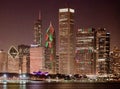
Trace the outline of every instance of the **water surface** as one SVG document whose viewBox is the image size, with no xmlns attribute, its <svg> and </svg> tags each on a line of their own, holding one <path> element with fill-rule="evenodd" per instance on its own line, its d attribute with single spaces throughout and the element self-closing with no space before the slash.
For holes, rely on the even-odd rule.
<svg viewBox="0 0 120 89">
<path fill-rule="evenodd" d="M 53 82 L 48 83 L 50 82 L 40 82 L 34 83 L 36 82 L 32 83 L 27 83 L 23 84 L 15 83 L 1 84 L 0 85 L 0 89 L 120 89 L 120 83 L 119 82 L 115 83 L 114 82 L 110 83 L 82 83 L 68 82 L 69 83 L 65 82 L 67 83 Z"/>
</svg>

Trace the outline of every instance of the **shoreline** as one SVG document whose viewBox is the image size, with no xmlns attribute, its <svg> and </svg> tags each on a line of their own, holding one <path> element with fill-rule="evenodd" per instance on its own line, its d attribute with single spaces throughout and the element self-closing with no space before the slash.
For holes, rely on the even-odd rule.
<svg viewBox="0 0 120 89">
<path fill-rule="evenodd" d="M 94 83 L 92 84 L 101 84 L 99 83 L 104 84 L 105 82 L 105 84 L 109 83 L 107 84 L 114 83 L 120 83 L 120 81 L 85 81 L 75 80 L 77 81 L 71 80 L 3 80 L 5 81 L 0 81 L 0 84 L 23 84 L 36 83 L 59 83 L 63 84 L 66 83 L 64 84 L 69 83 L 77 83 L 75 84 L 80 83 L 86 84 L 84 83 L 89 84 L 90 82 L 90 84 Z"/>
</svg>

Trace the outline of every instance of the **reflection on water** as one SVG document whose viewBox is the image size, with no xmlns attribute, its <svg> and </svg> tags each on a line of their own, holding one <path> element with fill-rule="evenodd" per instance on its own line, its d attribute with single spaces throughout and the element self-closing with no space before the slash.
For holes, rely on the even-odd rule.
<svg viewBox="0 0 120 89">
<path fill-rule="evenodd" d="M 21 84 L 19 89 L 26 89 L 26 84 Z"/>
<path fill-rule="evenodd" d="M 41 82 L 39 83 L 32 83 L 20 84 L 16 83 L 6 84 L 0 84 L 0 89 L 120 89 L 120 83 L 44 83 L 46 82 L 42 83 Z"/>
<path fill-rule="evenodd" d="M 5 83 L 3 86 L 3 89 L 7 89 L 7 85 Z"/>
<path fill-rule="evenodd" d="M 27 89 L 26 86 L 26 84 L 2 84 L 1 86 L 0 84 L 0 89 Z"/>
</svg>

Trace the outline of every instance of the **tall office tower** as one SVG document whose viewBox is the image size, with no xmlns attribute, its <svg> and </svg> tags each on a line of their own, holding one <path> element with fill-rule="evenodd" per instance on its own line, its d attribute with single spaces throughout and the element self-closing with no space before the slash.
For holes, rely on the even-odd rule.
<svg viewBox="0 0 120 89">
<path fill-rule="evenodd" d="M 19 72 L 23 74 L 24 73 L 29 73 L 30 71 L 30 46 L 26 45 L 19 45 L 18 47 L 19 57 L 19 61 L 20 65 L 19 63 L 19 69 L 20 71 Z"/>
<path fill-rule="evenodd" d="M 111 56 L 110 54 L 111 62 L 111 69 L 113 74 L 119 75 L 120 73 L 120 49 L 119 48 L 115 46 L 111 51 Z"/>
<path fill-rule="evenodd" d="M 109 64 L 110 60 L 109 56 L 110 50 L 110 33 L 107 32 L 105 28 L 101 28 L 97 30 L 96 33 L 96 60 L 97 58 L 96 63 L 96 73 L 99 74 L 105 74 L 109 73 L 110 69 L 110 65 Z"/>
<path fill-rule="evenodd" d="M 35 45 L 42 46 L 42 27 L 41 14 L 39 12 L 39 17 L 35 24 L 34 25 L 34 39 Z"/>
<path fill-rule="evenodd" d="M 44 52 L 45 54 L 44 49 L 45 51 L 44 47 L 37 47 L 33 45 L 32 45 L 30 49 L 30 71 L 31 75 L 33 72 L 44 71 L 45 67 L 45 64 L 44 66 L 45 62 Z"/>
<path fill-rule="evenodd" d="M 95 29 L 91 28 L 87 28 L 89 29 L 78 29 L 76 33 L 76 51 L 75 49 L 76 57 L 75 55 L 76 63 L 76 68 L 75 66 L 76 70 L 76 73 L 79 74 L 86 74 L 84 75 L 89 74 L 94 74 L 95 72 L 95 52 L 94 54 L 95 46 Z"/>
<path fill-rule="evenodd" d="M 3 72 L 7 72 L 7 61 L 8 57 L 7 59 L 8 55 L 5 51 L 1 50 L 0 51 L 0 73 Z"/>
<path fill-rule="evenodd" d="M 51 73 L 55 73 L 55 62 L 56 50 L 56 46 L 55 35 L 55 31 L 51 23 L 50 24 L 50 25 L 47 30 L 46 32 L 45 39 L 45 67 L 47 70 L 48 71 Z"/>
<path fill-rule="evenodd" d="M 8 63 L 7 64 L 8 68 L 7 68 L 9 73 L 19 73 L 19 58 L 18 54 L 19 54 L 18 50 L 13 46 L 12 45 L 8 51 Z"/>
<path fill-rule="evenodd" d="M 44 63 L 45 59 L 44 55 L 45 51 L 44 53 L 45 50 L 43 46 L 42 45 L 42 26 L 41 15 L 39 12 L 39 17 L 37 21 L 34 25 L 34 38 L 35 44 L 31 45 L 30 50 L 30 73 L 41 71 L 44 71 L 45 67 L 44 68 L 45 61 Z"/>
<path fill-rule="evenodd" d="M 68 8 L 61 8 L 63 9 L 59 9 L 59 43 L 58 41 L 59 49 L 59 73 L 64 74 L 74 74 L 74 65 L 75 57 L 74 59 L 75 55 L 75 43 L 74 45 L 75 41 L 75 37 L 74 34 L 75 36 L 74 23 L 74 9 Z"/>
</svg>

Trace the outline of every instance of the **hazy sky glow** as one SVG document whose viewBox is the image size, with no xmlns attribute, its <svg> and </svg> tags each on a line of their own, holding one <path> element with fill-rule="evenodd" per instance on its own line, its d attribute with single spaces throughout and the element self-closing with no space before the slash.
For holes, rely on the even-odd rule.
<svg viewBox="0 0 120 89">
<path fill-rule="evenodd" d="M 63 8 L 66 6 L 66 2 L 68 2 L 70 7 L 75 9 L 75 30 L 79 28 L 86 28 L 91 27 L 96 28 L 103 27 L 107 29 L 111 34 L 111 42 L 112 46 L 115 45 L 119 46 L 120 48 L 120 28 L 120 1 L 119 3 L 120 0 L 0 0 L 0 49 L 2 49 L 7 50 L 11 45 L 26 44 L 28 45 L 33 43 L 33 25 L 35 22 L 37 20 L 39 11 L 43 12 L 42 13 L 42 17 L 43 31 L 45 31 L 48 27 L 51 20 L 52 24 L 56 31 L 58 30 L 58 10 L 59 8 Z"/>
</svg>

